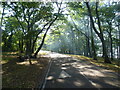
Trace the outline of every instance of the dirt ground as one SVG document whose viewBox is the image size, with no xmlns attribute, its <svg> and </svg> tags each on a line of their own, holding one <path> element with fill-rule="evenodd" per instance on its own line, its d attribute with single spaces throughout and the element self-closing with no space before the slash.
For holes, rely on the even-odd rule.
<svg viewBox="0 0 120 90">
<path fill-rule="evenodd" d="M 16 55 L 14 54 L 5 54 L 7 55 L 3 55 L 2 58 L 2 88 L 37 88 L 39 85 L 40 84 L 42 83 L 42 79 L 44 75 L 43 75 L 48 65 L 49 59 L 50 61 L 49 57 L 42 57 L 42 56 L 36 59 L 31 59 L 32 61 L 32 65 L 30 65 L 28 60 L 27 60 L 23 62 L 18 62 L 18 59 Z"/>
</svg>

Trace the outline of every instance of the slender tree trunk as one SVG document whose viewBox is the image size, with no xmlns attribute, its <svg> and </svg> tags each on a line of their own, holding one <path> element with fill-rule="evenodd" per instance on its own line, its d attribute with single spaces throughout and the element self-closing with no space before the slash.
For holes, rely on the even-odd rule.
<svg viewBox="0 0 120 90">
<path fill-rule="evenodd" d="M 29 49 L 29 41 L 27 40 L 25 40 L 26 44 L 26 50 L 25 54 L 28 55 Z"/>
<path fill-rule="evenodd" d="M 0 26 L 2 26 L 3 17 L 5 8 L 5 4 L 3 2 L 3 9 L 2 13 L 1 22 Z"/>
<path fill-rule="evenodd" d="M 87 39 L 87 43 L 88 55 L 90 57 L 92 57 L 91 54 L 90 41 L 89 36 L 90 38 L 90 33 L 89 35 L 90 31 L 89 33 L 90 27 L 90 21 L 88 16 L 88 23 L 87 28 L 88 30 L 86 34 L 87 34 L 88 38 L 85 39 Z"/>
<path fill-rule="evenodd" d="M 32 65 L 32 62 L 30 56 L 28 56 L 29 64 Z"/>
<path fill-rule="evenodd" d="M 29 21 L 31 20 L 28 18 L 28 22 L 27 23 L 28 24 L 28 38 L 27 39 L 28 39 L 28 52 L 27 51 L 28 55 L 30 55 L 31 56 L 32 53 L 32 50 L 31 47 L 32 47 L 32 37 L 31 36 L 29 37 L 29 35 L 31 35 L 31 33 L 30 33 L 32 30 L 31 30 L 30 22 Z M 28 16 L 29 17 L 29 16 Z"/>
<path fill-rule="evenodd" d="M 89 37 L 89 33 L 88 35 L 84 33 L 80 30 L 79 30 L 73 20 L 72 21 L 73 23 L 76 30 L 77 30 L 82 34 L 85 36 L 86 40 L 86 47 L 85 47 L 87 50 L 87 54 L 86 51 L 84 55 L 87 56 L 88 56 L 88 52 L 90 57 L 91 55 L 90 48 L 90 44 L 89 39 L 90 41 Z M 72 19 L 72 18 L 71 17 L 71 19 Z"/>
<path fill-rule="evenodd" d="M 87 44 L 88 56 L 91 57 L 90 46 L 89 38 L 85 38 L 87 39 L 87 43 L 85 44 Z"/>
<path fill-rule="evenodd" d="M 118 55 L 118 60 L 120 60 L 120 45 L 118 44 L 118 52 L 119 52 Z M 118 27 L 119 33 L 119 41 L 117 42 L 120 43 L 120 29 L 119 25 L 120 23 L 118 23 Z"/>
<path fill-rule="evenodd" d="M 25 52 L 23 50 L 24 47 L 23 46 L 24 44 L 23 39 L 22 37 L 21 44 L 21 53 Z"/>
<path fill-rule="evenodd" d="M 36 36 L 34 40 L 33 41 L 31 49 L 32 47 L 32 53 L 34 53 L 34 50 L 35 44 L 37 40 L 38 36 L 41 32 L 39 32 Z"/>
<path fill-rule="evenodd" d="M 18 49 L 20 52 L 20 45 L 21 47 L 20 43 L 20 39 L 19 41 L 19 45 Z"/>
<path fill-rule="evenodd" d="M 88 58 L 89 54 L 88 56 L 89 50 L 89 42 L 88 38 L 86 38 L 86 42 L 85 49 L 85 56 L 87 56 Z"/>
<path fill-rule="evenodd" d="M 101 28 L 100 17 L 99 19 L 98 8 L 98 2 L 96 2 L 96 16 L 98 20 L 98 25 L 100 32 L 100 38 L 102 43 L 103 51 L 104 60 L 106 60 L 103 62 L 107 63 L 111 63 L 111 61 L 110 61 L 108 56 L 107 53 L 106 44 L 104 39 L 103 32 Z"/>
<path fill-rule="evenodd" d="M 1 19 L 0 26 L 0 43 L 2 42 L 2 30 L 1 25 L 2 27 L 3 18 L 5 7 L 4 2 L 3 4 L 3 10 Z M 2 53 L 2 48 L 0 44 L 0 61 L 1 60 L 3 59 L 1 59 Z"/>
<path fill-rule="evenodd" d="M 111 60 L 113 60 L 113 49 L 112 42 L 113 44 L 112 39 L 112 35 L 110 33 L 110 46 L 111 56 Z"/>
<path fill-rule="evenodd" d="M 31 57 L 32 51 L 32 39 L 31 37 L 29 41 L 30 45 L 29 49 L 30 55 Z"/>
<path fill-rule="evenodd" d="M 88 47 L 89 57 L 92 57 L 91 52 L 90 41 L 90 39 L 88 39 Z"/>
<path fill-rule="evenodd" d="M 39 34 L 44 30 L 45 26 L 46 26 L 51 22 L 47 22 L 49 23 L 46 23 L 43 27 L 38 33 L 33 41 L 32 46 L 32 54 L 34 51 L 35 45 Z"/>
<path fill-rule="evenodd" d="M 19 53 L 23 53 L 23 38 L 20 40 L 19 38 L 19 49 L 17 49 L 21 52 Z"/>
<path fill-rule="evenodd" d="M 107 63 L 111 63 L 111 61 L 110 61 L 106 51 L 108 50 L 106 50 L 106 46 L 103 36 L 101 39 L 103 51 L 103 55 L 105 56 L 103 56 L 105 61 L 103 62 Z"/>
<path fill-rule="evenodd" d="M 86 54 L 84 55 L 88 57 L 88 46 L 89 48 L 88 44 L 89 42 L 87 37 L 85 37 L 85 49 L 84 47 L 85 51 L 84 53 Z M 85 30 L 85 35 L 88 36 L 87 30 L 86 32 Z M 84 29 L 89 29 L 85 27 Z M 86 23 L 85 20 L 84 22 Z M 88 28 L 88 25 L 87 26 Z"/>
<path fill-rule="evenodd" d="M 92 30 L 92 27 L 90 26 L 90 29 L 91 29 L 91 47 L 92 47 L 92 56 L 94 60 L 97 60 L 97 54 L 96 54 L 95 45 L 94 45 L 93 30 Z M 91 25 L 91 24 L 90 24 Z"/>
<path fill-rule="evenodd" d="M 106 40 L 106 48 L 108 53 L 108 57 L 111 57 L 111 53 L 110 48 L 111 48 L 110 43 L 110 39 L 109 36 Z"/>
<path fill-rule="evenodd" d="M 71 46 L 72 49 L 73 54 L 76 54 L 76 50 L 75 41 L 75 35 L 73 29 L 72 31 L 72 26 L 71 28 L 71 32 L 72 40 L 71 38 L 72 42 L 72 45 L 71 43 L 72 47 Z"/>
<path fill-rule="evenodd" d="M 12 51 L 13 47 L 12 49 L 12 41 L 13 33 L 11 31 L 11 34 L 8 39 L 7 42 L 7 49 L 8 51 Z"/>
<path fill-rule="evenodd" d="M 19 39 L 19 47 L 18 49 L 21 53 L 21 43 Z"/>
<path fill-rule="evenodd" d="M 46 35 L 47 35 L 48 30 L 47 29 L 44 35 L 40 46 L 37 50 L 34 55 L 34 57 L 36 57 L 38 53 L 41 49 L 44 43 Z"/>
<path fill-rule="evenodd" d="M 92 25 L 92 27 L 100 39 L 102 43 L 103 54 L 104 58 L 104 62 L 107 63 L 111 63 L 111 62 L 108 57 L 106 50 L 106 47 L 103 35 L 103 31 L 102 33 L 100 22 L 97 8 L 98 4 L 98 2 L 96 2 L 96 14 L 98 21 L 98 25 L 100 32 L 100 34 L 95 27 L 94 22 L 92 16 L 90 7 L 88 3 L 90 2 L 85 2 L 88 9 L 89 14 Z"/>
<path fill-rule="evenodd" d="M 56 17 L 50 24 L 46 30 L 45 34 L 44 35 L 41 43 L 34 55 L 35 59 L 36 58 L 38 53 L 41 49 L 44 43 L 46 35 L 47 35 L 47 33 L 51 26 L 55 21 L 55 19 L 56 21 L 58 17 Z"/>
<path fill-rule="evenodd" d="M 119 38 L 118 44 L 119 42 L 118 47 L 118 66 L 120 66 L 120 44 L 119 46 L 120 42 L 120 26 L 119 28 L 120 23 L 118 23 L 119 36 L 118 38 Z M 117 71 L 120 73 L 120 70 Z"/>
<path fill-rule="evenodd" d="M 112 44 L 113 44 L 112 36 L 111 32 L 112 34 L 112 24 L 110 20 L 110 22 L 108 21 L 109 28 L 108 35 L 109 33 L 110 43 L 110 56 L 112 61 L 113 59 L 113 48 Z"/>
</svg>

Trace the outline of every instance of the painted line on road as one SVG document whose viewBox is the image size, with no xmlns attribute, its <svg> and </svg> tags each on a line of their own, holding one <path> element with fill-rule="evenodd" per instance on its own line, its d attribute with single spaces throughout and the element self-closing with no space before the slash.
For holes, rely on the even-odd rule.
<svg viewBox="0 0 120 90">
<path fill-rule="evenodd" d="M 94 84 L 93 81 L 89 80 L 87 76 L 79 69 L 77 69 L 87 80 L 92 84 L 90 85 L 96 86 L 95 82 Z"/>
<path fill-rule="evenodd" d="M 96 85 L 93 81 L 89 80 L 87 76 L 82 72 L 80 71 L 82 70 L 79 70 L 82 75 L 94 86 L 96 86 Z"/>
<path fill-rule="evenodd" d="M 49 73 L 52 62 L 52 60 L 50 60 L 50 63 L 45 77 L 45 80 L 42 86 L 41 90 L 44 90 L 46 84 L 48 73 Z"/>
<path fill-rule="evenodd" d="M 89 81 L 92 85 L 96 86 L 96 85 L 93 81 L 89 80 Z"/>
<path fill-rule="evenodd" d="M 79 70 L 82 75 L 94 86 L 96 86 L 96 82 L 95 84 L 92 80 L 89 80 L 87 76 L 82 72 Z M 101 89 L 96 87 L 94 88 L 97 88 L 99 90 Z"/>
</svg>

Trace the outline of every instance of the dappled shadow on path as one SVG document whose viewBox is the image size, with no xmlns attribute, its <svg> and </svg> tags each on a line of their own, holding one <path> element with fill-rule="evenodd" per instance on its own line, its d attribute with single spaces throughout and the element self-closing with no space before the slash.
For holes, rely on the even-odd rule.
<svg viewBox="0 0 120 90">
<path fill-rule="evenodd" d="M 92 64 L 87 61 L 83 60 L 79 60 L 68 56 L 69 57 L 65 56 L 62 57 L 62 54 L 61 57 L 54 56 L 53 58 L 51 57 L 53 59 L 52 62 L 52 63 L 49 74 L 47 78 L 46 88 L 118 88 L 120 86 L 119 83 L 118 76 L 113 72 L 108 71 L 110 70 L 106 70 L 100 67 L 98 67 Z M 68 73 L 68 74 L 72 76 L 71 77 L 63 78 L 59 78 L 59 76 L 62 70 L 63 70 Z"/>
<path fill-rule="evenodd" d="M 2 87 L 5 88 L 34 88 L 38 87 L 38 86 L 40 83 L 41 78 L 46 66 L 48 65 L 48 62 L 49 58 L 42 57 L 34 60 L 32 59 L 31 58 L 32 62 L 32 65 L 30 65 L 28 60 L 27 60 L 23 62 L 17 62 L 19 61 L 17 57 L 15 58 L 13 58 L 6 62 L 7 63 L 2 64 Z"/>
</svg>

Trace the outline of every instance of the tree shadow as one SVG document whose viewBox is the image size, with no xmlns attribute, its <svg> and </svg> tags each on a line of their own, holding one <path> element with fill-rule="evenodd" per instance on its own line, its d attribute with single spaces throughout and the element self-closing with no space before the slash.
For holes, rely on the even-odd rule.
<svg viewBox="0 0 120 90">
<path fill-rule="evenodd" d="M 17 62 L 19 61 L 17 57 L 15 58 L 13 58 L 7 61 L 7 63 L 3 63 L 2 66 L 2 87 L 5 88 L 34 88 L 39 87 L 37 86 L 41 83 L 42 77 L 41 77 L 48 64 L 48 62 L 49 58 L 41 58 L 43 57 L 33 60 L 32 61 L 32 65 L 30 65 L 28 60 L 27 60 L 23 62 Z"/>
<path fill-rule="evenodd" d="M 117 80 L 113 80 L 117 82 L 113 82 L 112 80 L 117 78 L 116 77 L 112 79 L 108 78 L 109 77 L 104 74 L 106 73 L 101 72 L 96 68 L 94 67 L 97 67 L 93 65 L 88 63 L 86 65 L 86 62 L 79 60 L 79 61 L 70 57 L 62 57 L 64 58 L 58 57 L 60 58 L 54 58 L 51 66 L 49 74 L 47 78 L 46 88 L 118 88 L 118 86 L 112 83 L 116 83 L 118 84 Z M 63 70 L 68 73 L 68 74 L 72 76 L 71 77 L 63 78 L 59 78 L 59 76 L 62 70 Z M 101 69 L 103 68 L 98 68 Z M 94 71 L 91 71 L 92 70 Z M 86 72 L 88 73 L 85 73 Z"/>
</svg>

